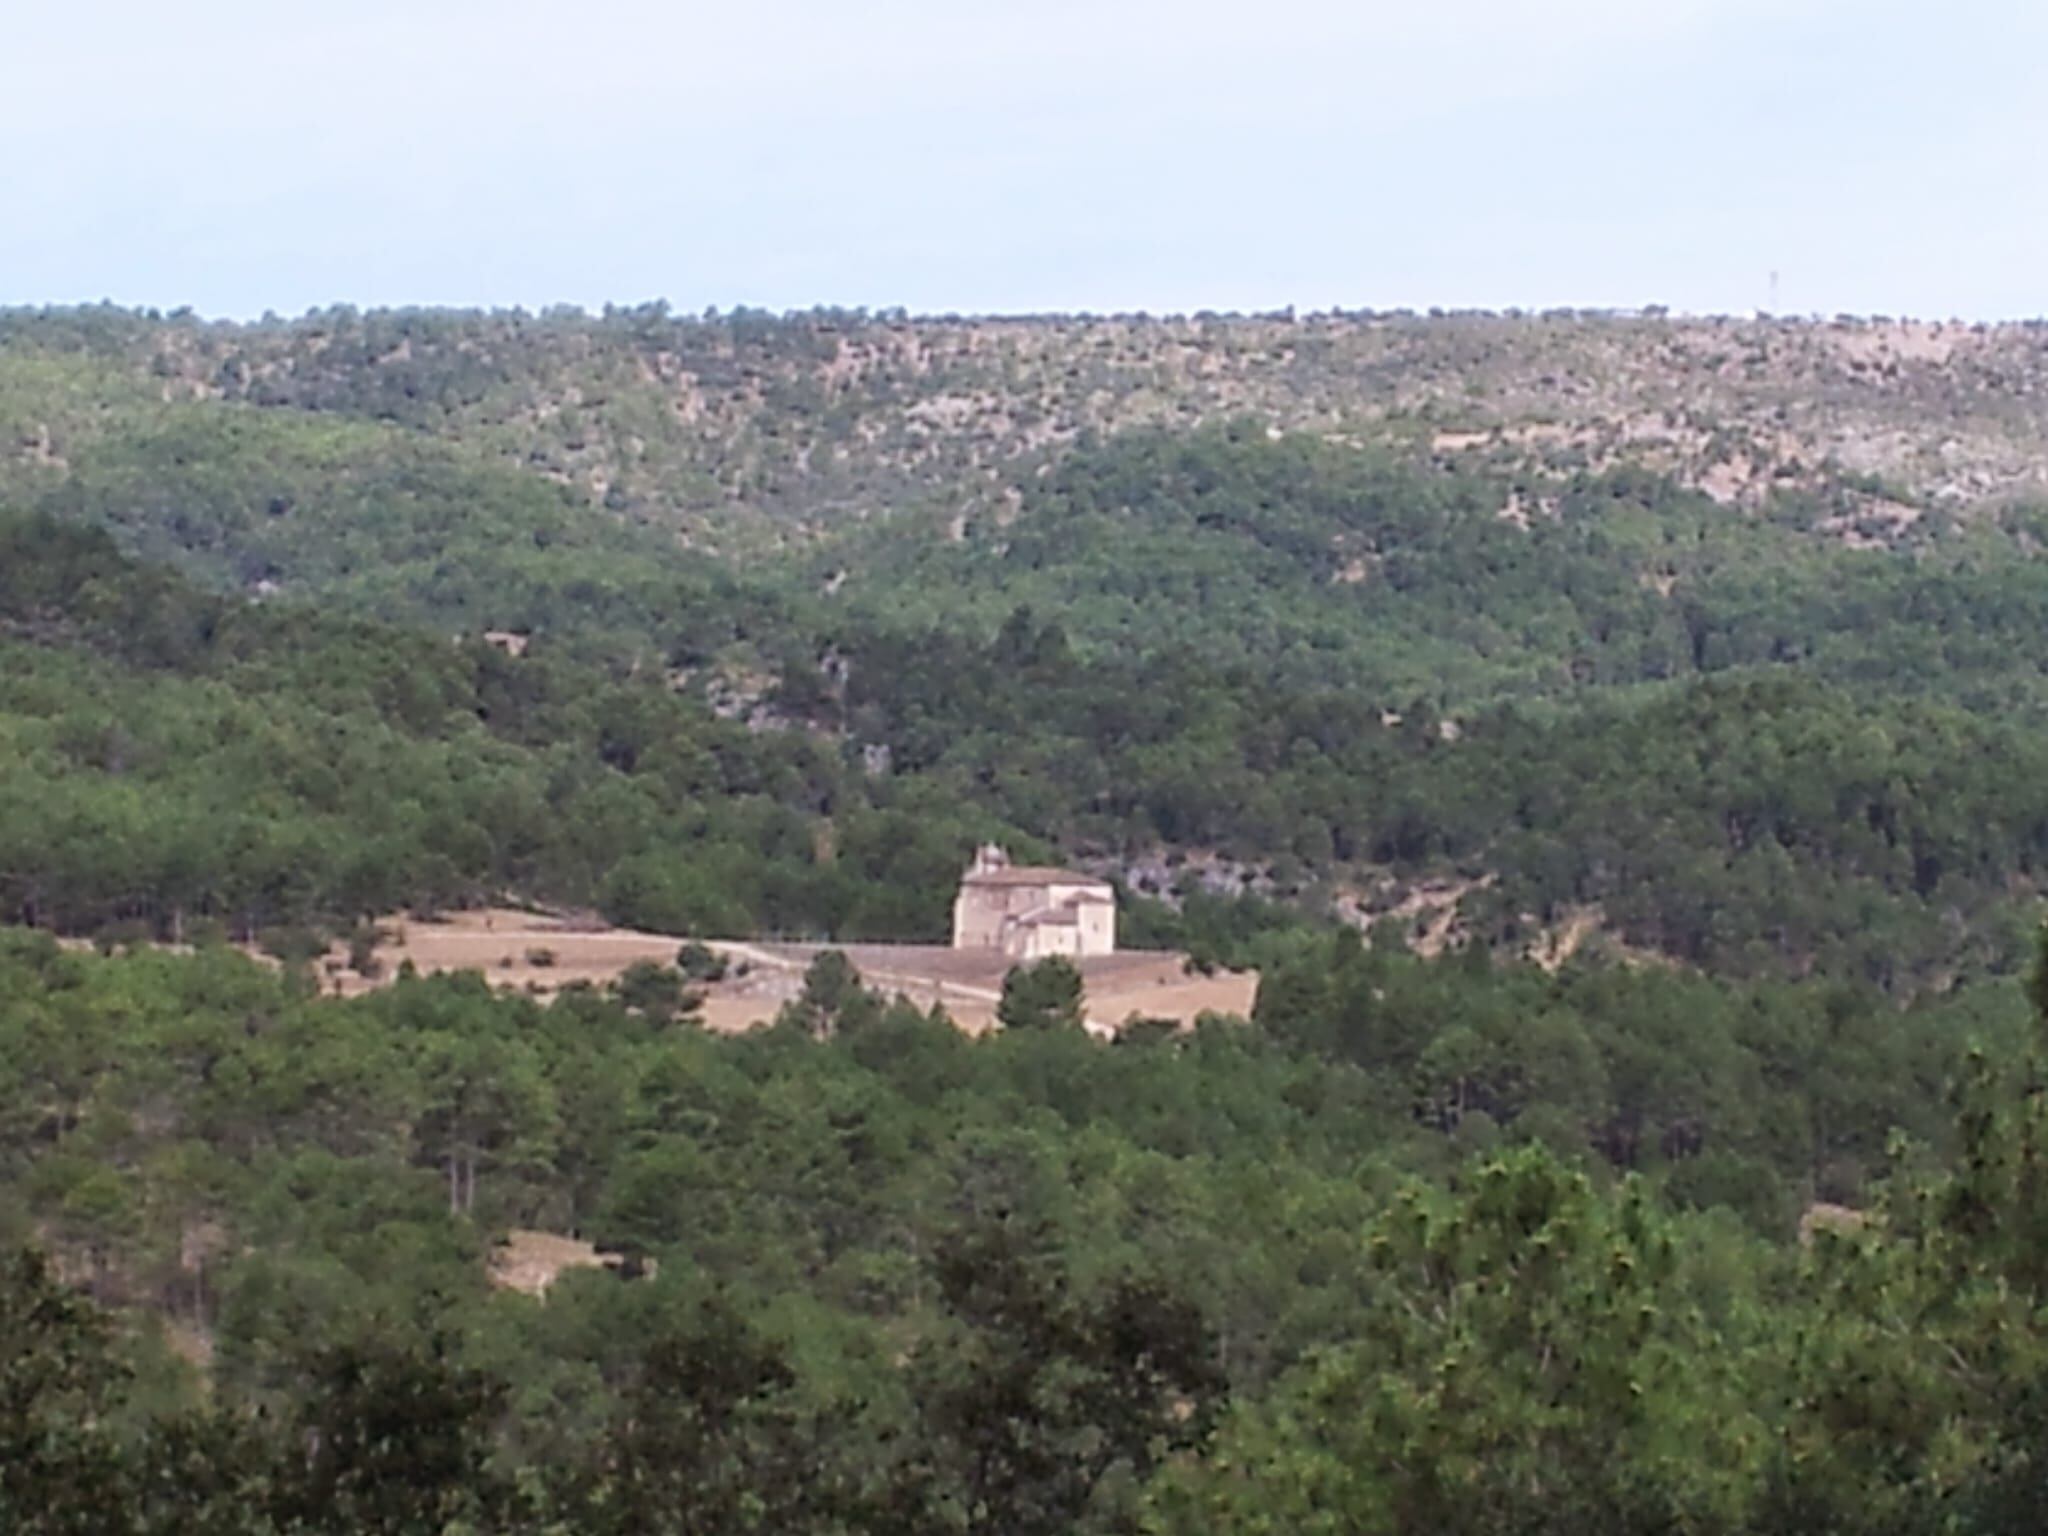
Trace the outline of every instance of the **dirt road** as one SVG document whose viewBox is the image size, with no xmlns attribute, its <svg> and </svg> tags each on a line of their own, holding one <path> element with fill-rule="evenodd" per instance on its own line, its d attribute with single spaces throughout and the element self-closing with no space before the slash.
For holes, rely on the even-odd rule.
<svg viewBox="0 0 2048 1536">
<path fill-rule="evenodd" d="M 356 973 L 339 947 L 322 962 L 322 984 L 335 995 L 353 995 L 388 982 L 407 960 L 421 973 L 475 970 L 497 987 L 545 998 L 574 982 L 606 985 L 634 963 L 673 964 L 682 941 L 674 937 L 501 907 L 426 920 L 398 915 L 378 925 L 386 937 L 374 951 L 381 970 L 373 981 Z M 1248 1015 L 1258 982 L 1255 973 L 1191 974 L 1178 953 L 1129 951 L 1081 960 L 1089 1030 L 1108 1035 L 1133 1015 L 1191 1023 L 1203 1012 Z M 963 1029 L 977 1033 L 992 1027 L 1008 960 L 999 955 L 933 946 L 856 944 L 840 946 L 871 988 L 944 1009 Z M 766 1022 L 800 990 L 803 970 L 825 946 L 716 940 L 708 945 L 732 962 L 728 979 L 707 988 L 703 1021 L 711 1029 L 736 1031 Z"/>
</svg>

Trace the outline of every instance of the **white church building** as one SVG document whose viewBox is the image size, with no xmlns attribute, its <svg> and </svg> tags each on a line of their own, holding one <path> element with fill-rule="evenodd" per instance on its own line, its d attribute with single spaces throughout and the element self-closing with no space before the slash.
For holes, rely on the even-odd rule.
<svg viewBox="0 0 2048 1536">
<path fill-rule="evenodd" d="M 1060 868 L 1011 865 L 1006 851 L 992 844 L 980 847 L 962 881 L 954 907 L 953 946 L 956 950 L 994 949 L 1013 959 L 1028 960 L 1060 955 L 1076 958 L 1115 952 L 1115 907 L 1113 890 L 1106 881 Z"/>
</svg>

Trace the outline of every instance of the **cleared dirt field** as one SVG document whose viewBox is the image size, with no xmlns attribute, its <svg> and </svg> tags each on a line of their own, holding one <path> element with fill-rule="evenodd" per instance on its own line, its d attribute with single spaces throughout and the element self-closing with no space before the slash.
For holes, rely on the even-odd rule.
<svg viewBox="0 0 2048 1536">
<path fill-rule="evenodd" d="M 1112 1032 L 1133 1015 L 1192 1023 L 1203 1012 L 1248 1015 L 1257 986 L 1256 973 L 1221 973 L 1210 978 L 1189 973 L 1179 952 L 1129 951 L 1077 961 L 1085 985 L 1087 1021 L 1095 1032 Z M 839 945 L 872 988 L 905 996 L 923 1006 L 942 1005 L 961 1027 L 975 1033 L 993 1026 L 1004 975 L 1012 963 L 999 955 L 929 945 Z M 824 946 L 763 945 L 725 947 L 767 956 L 798 974 Z"/>
<path fill-rule="evenodd" d="M 673 964 L 681 939 L 606 925 L 501 908 L 451 914 L 433 921 L 400 915 L 378 925 L 385 936 L 374 951 L 380 970 L 374 981 L 355 972 L 339 947 L 321 964 L 322 983 L 332 994 L 353 995 L 390 981 L 407 960 L 421 973 L 476 970 L 495 986 L 544 998 L 575 982 L 605 985 L 637 961 Z M 1248 1015 L 1258 982 L 1255 972 L 1191 975 L 1179 953 L 1132 951 L 1081 960 L 1090 1030 L 1109 1034 L 1133 1015 L 1191 1023 L 1203 1012 Z M 927 1006 L 938 1004 L 965 1030 L 978 1033 L 993 1026 L 1006 959 L 934 945 L 839 945 L 871 988 Z M 736 1032 L 766 1022 L 800 990 L 802 971 L 824 946 L 713 941 L 708 945 L 731 961 L 732 976 L 707 988 L 703 1022 L 711 1029 Z"/>
<path fill-rule="evenodd" d="M 562 1273 L 582 1268 L 616 1268 L 622 1263 L 621 1255 L 601 1252 L 588 1242 L 574 1237 L 532 1230 L 512 1229 L 496 1245 L 488 1257 L 488 1278 L 494 1286 L 534 1297 L 543 1297 Z"/>
</svg>

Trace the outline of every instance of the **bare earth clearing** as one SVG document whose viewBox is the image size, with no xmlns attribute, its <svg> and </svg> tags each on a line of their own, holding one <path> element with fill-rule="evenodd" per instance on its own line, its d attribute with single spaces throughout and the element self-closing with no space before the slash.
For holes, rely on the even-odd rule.
<svg viewBox="0 0 2048 1536">
<path fill-rule="evenodd" d="M 350 996 L 389 982 L 407 960 L 422 974 L 474 970 L 498 987 L 545 998 L 573 983 L 607 984 L 638 961 L 673 965 L 682 939 L 498 907 L 427 920 L 400 915 L 378 925 L 386 937 L 374 951 L 381 968 L 374 981 L 355 972 L 342 949 L 332 950 L 322 965 L 323 985 L 332 993 Z M 945 946 L 857 944 L 839 946 L 713 941 L 708 945 L 731 962 L 730 978 L 707 987 L 702 1019 L 709 1028 L 732 1033 L 764 1023 L 800 991 L 803 969 L 824 947 L 839 947 L 852 961 L 869 987 L 928 1007 L 938 1003 L 968 1033 L 992 1028 L 1002 980 L 1011 962 L 999 955 L 957 951 Z M 1090 1029 L 1111 1034 L 1132 1015 L 1191 1024 L 1204 1012 L 1248 1015 L 1256 991 L 1257 973 L 1191 974 L 1179 952 L 1130 951 L 1080 960 Z"/>
<path fill-rule="evenodd" d="M 563 1272 L 574 1269 L 617 1269 L 623 1264 L 620 1255 L 598 1251 L 592 1244 L 576 1237 L 524 1229 L 512 1229 L 493 1248 L 488 1261 L 488 1279 L 496 1287 L 542 1298 Z"/>
</svg>

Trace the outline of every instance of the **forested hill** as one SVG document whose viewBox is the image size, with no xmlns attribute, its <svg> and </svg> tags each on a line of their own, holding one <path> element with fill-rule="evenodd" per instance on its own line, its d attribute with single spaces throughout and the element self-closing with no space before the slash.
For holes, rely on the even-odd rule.
<svg viewBox="0 0 2048 1536">
<path fill-rule="evenodd" d="M 1633 464 L 1752 510 L 1789 491 L 1850 493 L 1832 513 L 1891 530 L 1921 509 L 1952 509 L 2040 489 L 2048 437 L 2048 332 L 2035 325 L 1712 319 L 1598 313 L 935 319 L 832 310 L 778 317 L 747 309 L 691 320 L 650 304 L 599 315 L 329 310 L 295 320 L 233 325 L 104 309 L 12 312 L 0 317 L 0 353 L 10 365 L 0 404 L 18 428 L 17 457 L 54 466 L 92 436 L 102 406 L 75 370 L 101 366 L 151 400 L 230 402 L 398 424 L 569 486 L 589 501 L 720 545 L 921 507 L 946 514 L 1004 509 L 1016 466 L 1053 460 L 1085 437 L 1241 419 L 1348 441 L 1390 441 L 1458 462 L 1540 476 Z M 26 358 L 45 359 L 47 393 L 20 378 Z"/>
<path fill-rule="evenodd" d="M 0 1251 L 0 1435 L 0 1530 L 25 1536 L 357 1536 L 366 1531 L 1018 1536 L 1438 1530 L 1488 1536 L 2033 1533 L 2046 1506 L 2048 946 L 2020 985 L 2048 881 L 2048 570 L 2037 332 L 1584 316 L 963 322 L 849 316 L 328 314 L 241 328 L 91 309 L 0 317 Z M 988 838 L 1118 878 L 1120 940 L 1258 968 L 1252 1015 L 1091 1037 L 1060 968 L 1019 972 L 986 1035 L 874 990 L 828 946 L 770 1026 L 731 1036 L 703 1027 L 704 945 L 539 999 L 467 973 L 326 996 L 307 962 L 338 937 L 371 979 L 377 917 L 514 895 L 692 937 L 935 939 L 967 851 Z"/>
<path fill-rule="evenodd" d="M 8 619 L 22 659 L 9 696 L 6 902 L 79 928 L 207 914 L 243 926 L 353 923 L 377 902 L 513 890 L 659 926 L 841 938 L 926 937 L 941 925 L 951 868 L 981 832 L 1052 849 L 1175 901 L 1192 885 L 1553 954 L 1590 936 L 1728 974 L 1841 974 L 1910 992 L 2015 964 L 2048 857 L 2048 566 L 2042 565 L 2040 335 L 2033 329 L 1593 316 L 920 321 L 857 315 L 327 313 L 243 327 L 96 309 L 0 316 L 0 509 L 18 517 L 16 604 L 51 527 L 103 528 L 130 560 Z M 213 889 L 161 830 L 187 820 L 220 759 L 190 749 L 185 714 L 233 695 L 277 721 L 329 708 L 308 666 L 387 668 L 386 645 L 473 671 L 440 685 L 460 732 L 357 695 L 398 756 L 357 763 L 360 831 L 335 831 L 343 792 L 296 768 L 309 746 L 241 756 L 213 821 L 264 818 L 273 833 L 228 841 L 247 877 Z M 79 620 L 168 562 L 243 646 L 225 674 L 202 650 L 107 650 Z M 464 760 L 465 805 L 373 827 L 373 795 L 421 795 L 420 732 Z M 115 827 L 150 855 L 84 871 L 63 827 Z M 285 616 L 386 626 L 303 652 Z M 543 727 L 493 688 L 552 699 Z M 516 791 L 517 814 L 491 804 L 483 764 Z M 484 633 L 522 652 L 472 662 Z M 111 721 L 148 747 L 100 747 Z M 324 875 L 280 886 L 273 861 Z"/>
</svg>

